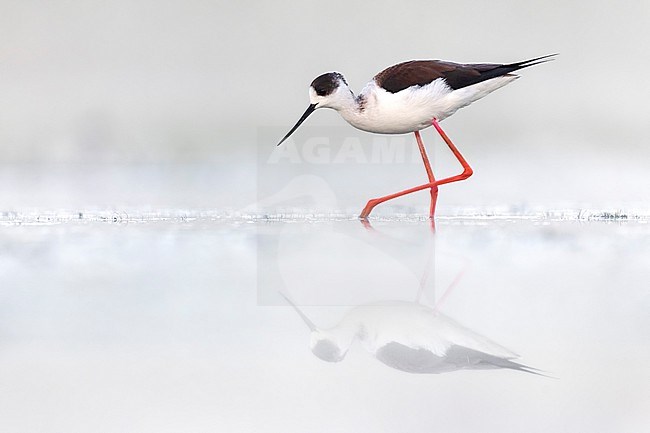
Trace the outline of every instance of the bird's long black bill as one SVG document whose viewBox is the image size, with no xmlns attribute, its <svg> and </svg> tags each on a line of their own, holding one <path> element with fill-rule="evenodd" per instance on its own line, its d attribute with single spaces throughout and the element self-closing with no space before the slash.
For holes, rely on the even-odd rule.
<svg viewBox="0 0 650 433">
<path fill-rule="evenodd" d="M 289 136 L 293 134 L 298 127 L 304 122 L 311 113 L 313 113 L 316 108 L 316 104 L 310 104 L 306 111 L 304 113 L 298 121 L 293 127 L 278 144 L 278 146 L 284 142 Z"/>
<path fill-rule="evenodd" d="M 315 326 L 315 325 L 298 307 L 287 295 L 281 292 L 278 293 L 294 308 L 294 309 L 303 320 L 310 329 L 311 331 L 315 331 L 319 329 Z"/>
</svg>

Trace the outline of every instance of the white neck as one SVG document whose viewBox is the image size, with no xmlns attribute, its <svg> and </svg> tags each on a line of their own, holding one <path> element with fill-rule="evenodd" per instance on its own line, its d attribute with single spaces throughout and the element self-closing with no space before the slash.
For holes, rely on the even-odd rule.
<svg viewBox="0 0 650 433">
<path fill-rule="evenodd" d="M 346 86 L 338 89 L 335 97 L 324 106 L 335 110 L 350 124 L 356 127 L 363 115 L 362 107 L 359 98 L 355 96 L 349 88 Z"/>
</svg>

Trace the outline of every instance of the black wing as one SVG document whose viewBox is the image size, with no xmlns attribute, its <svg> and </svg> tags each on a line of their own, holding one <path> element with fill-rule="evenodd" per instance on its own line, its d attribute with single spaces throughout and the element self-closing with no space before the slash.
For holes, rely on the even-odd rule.
<svg viewBox="0 0 650 433">
<path fill-rule="evenodd" d="M 388 92 L 395 93 L 413 86 L 422 86 L 430 83 L 437 79 L 442 78 L 446 81 L 447 85 L 453 89 L 460 89 L 477 83 L 508 74 L 523 68 L 548 61 L 557 54 L 553 54 L 525 61 L 508 64 L 460 64 L 437 60 L 417 60 L 404 62 L 390 67 L 381 72 L 374 77 L 375 82 Z"/>
</svg>

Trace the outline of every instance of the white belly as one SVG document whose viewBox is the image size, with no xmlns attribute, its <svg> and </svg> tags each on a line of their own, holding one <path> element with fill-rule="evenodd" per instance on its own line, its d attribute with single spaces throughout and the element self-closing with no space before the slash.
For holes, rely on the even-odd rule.
<svg viewBox="0 0 650 433">
<path fill-rule="evenodd" d="M 459 109 L 466 106 L 519 77 L 514 75 L 509 75 L 495 78 L 470 86 L 455 90 L 446 85 L 441 78 L 425 86 L 409 88 L 394 94 L 384 90 L 372 82 L 361 92 L 361 97 L 365 99 L 362 109 L 353 111 L 340 111 L 346 121 L 358 129 L 374 133 L 389 134 L 402 134 L 421 130 L 430 126 L 434 118 L 440 121 L 452 115 Z"/>
</svg>

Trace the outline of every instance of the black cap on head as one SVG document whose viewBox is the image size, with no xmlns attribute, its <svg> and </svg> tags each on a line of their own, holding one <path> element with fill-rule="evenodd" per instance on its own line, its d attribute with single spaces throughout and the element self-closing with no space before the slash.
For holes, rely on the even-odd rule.
<svg viewBox="0 0 650 433">
<path fill-rule="evenodd" d="M 314 89 L 317 95 L 321 96 L 325 96 L 330 94 L 336 90 L 339 85 L 339 81 L 343 81 L 347 86 L 347 83 L 344 78 L 340 73 L 334 72 L 330 72 L 321 75 L 312 81 L 311 85 Z"/>
</svg>

